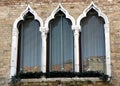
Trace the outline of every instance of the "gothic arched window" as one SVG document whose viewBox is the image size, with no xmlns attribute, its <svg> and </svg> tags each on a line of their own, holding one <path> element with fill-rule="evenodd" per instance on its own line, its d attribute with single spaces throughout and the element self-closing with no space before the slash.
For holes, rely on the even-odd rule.
<svg viewBox="0 0 120 86">
<path fill-rule="evenodd" d="M 34 18 L 33 13 L 32 15 L 29 11 L 24 17 L 24 20 L 20 21 L 18 24 L 19 35 L 17 36 L 19 36 L 18 41 L 18 58 L 17 67 L 17 71 L 21 71 L 21 70 L 25 72 L 37 72 L 41 70 L 40 66 L 41 64 L 41 43 L 42 45 L 41 38 L 41 32 L 39 31 L 40 23 L 36 20 Z"/>
<path fill-rule="evenodd" d="M 80 38 L 81 42 L 80 44 L 81 44 L 81 60 L 82 66 L 81 66 L 82 71 L 100 71 L 105 72 L 105 39 L 104 24 L 105 23 L 103 18 L 99 17 L 97 12 L 93 9 L 91 9 L 87 14 L 87 16 L 81 20 L 80 24 L 81 26 L 81 34 Z"/>
</svg>

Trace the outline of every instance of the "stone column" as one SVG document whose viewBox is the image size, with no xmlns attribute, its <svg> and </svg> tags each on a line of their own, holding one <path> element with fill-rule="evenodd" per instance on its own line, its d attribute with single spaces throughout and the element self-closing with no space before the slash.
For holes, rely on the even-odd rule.
<svg viewBox="0 0 120 86">
<path fill-rule="evenodd" d="M 111 65 L 110 52 L 110 35 L 109 28 L 109 24 L 105 24 L 104 26 L 105 36 L 105 47 L 106 57 L 105 62 L 106 60 L 106 74 L 110 76 L 111 76 Z"/>
<path fill-rule="evenodd" d="M 75 72 L 79 72 L 79 30 L 80 30 L 76 25 L 73 30 L 74 30 L 74 62 L 75 68 Z"/>
<path fill-rule="evenodd" d="M 41 63 L 41 70 L 42 72 L 46 72 L 46 59 L 47 61 L 46 56 L 47 56 L 46 53 L 47 55 L 46 50 L 46 45 L 47 47 L 46 42 L 47 36 L 47 32 L 43 26 L 41 29 L 42 35 L 41 33 L 42 39 L 42 50 Z"/>
<path fill-rule="evenodd" d="M 18 44 L 18 29 L 17 28 L 13 28 L 12 39 L 11 53 L 11 59 L 10 72 L 10 78 L 15 75 L 16 75 L 17 65 L 17 58 Z"/>
</svg>

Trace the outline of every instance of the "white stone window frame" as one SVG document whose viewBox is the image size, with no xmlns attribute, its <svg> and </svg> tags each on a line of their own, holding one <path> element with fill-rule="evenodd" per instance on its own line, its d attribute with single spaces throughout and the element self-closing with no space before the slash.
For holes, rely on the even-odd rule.
<svg viewBox="0 0 120 86">
<path fill-rule="evenodd" d="M 18 36 L 19 32 L 17 26 L 18 22 L 22 20 L 24 20 L 24 16 L 29 12 L 33 14 L 35 19 L 39 21 L 40 25 L 40 28 L 39 28 L 41 32 L 42 42 L 42 49 L 41 64 L 41 68 L 42 72 L 46 72 L 46 63 L 47 57 L 46 59 L 47 53 L 46 54 L 47 46 L 47 39 L 46 41 L 47 37 L 47 33 L 49 32 L 49 22 L 53 19 L 55 18 L 55 14 L 59 11 L 61 11 L 65 14 L 66 18 L 70 19 L 72 23 L 72 25 L 71 29 L 73 30 L 74 34 L 74 66 L 75 72 L 79 72 L 80 71 L 79 68 L 79 33 L 81 30 L 80 22 L 85 16 L 86 18 L 86 14 L 90 11 L 89 10 L 93 8 L 98 14 L 98 16 L 101 16 L 105 21 L 104 27 L 105 31 L 105 40 L 106 62 L 106 74 L 110 76 L 111 76 L 111 67 L 110 50 L 110 39 L 109 22 L 107 16 L 103 13 L 101 11 L 92 1 L 91 3 L 83 12 L 78 18 L 77 20 L 77 24 L 75 24 L 75 19 L 70 15 L 69 14 L 67 10 L 60 4 L 56 7 L 56 9 L 52 11 L 51 15 L 47 18 L 45 22 L 45 26 L 43 26 L 43 22 L 42 20 L 37 14 L 30 6 L 29 4 L 26 9 L 21 13 L 20 17 L 18 17 L 15 21 L 13 25 L 12 34 L 12 40 L 11 53 L 11 57 L 10 74 L 10 78 L 15 75 L 16 75 L 17 63 L 17 59 L 18 43 Z"/>
<path fill-rule="evenodd" d="M 12 76 L 16 75 L 17 67 L 17 61 L 18 47 L 18 40 L 19 36 L 18 38 L 19 31 L 17 26 L 20 21 L 23 20 L 24 20 L 24 16 L 29 12 L 33 14 L 35 20 L 37 20 L 40 24 L 39 31 L 42 31 L 40 30 L 42 26 L 43 28 L 43 21 L 42 20 L 37 14 L 30 6 L 29 4 L 27 7 L 15 21 L 13 25 L 12 34 L 12 39 L 11 52 L 11 58 L 10 71 L 10 78 L 12 78 Z"/>
<path fill-rule="evenodd" d="M 83 12 L 78 18 L 77 21 L 77 25 L 80 32 L 81 30 L 81 28 L 80 23 L 83 18 L 87 17 L 87 13 L 92 9 L 93 9 L 99 14 L 97 15 L 103 18 L 105 22 L 104 27 L 105 41 L 105 51 L 106 59 L 105 57 L 106 70 L 106 74 L 110 76 L 111 76 L 111 65 L 110 52 L 110 33 L 109 22 L 107 16 L 103 13 L 101 11 L 94 3 L 95 2 L 91 2 L 91 3 Z"/>
</svg>

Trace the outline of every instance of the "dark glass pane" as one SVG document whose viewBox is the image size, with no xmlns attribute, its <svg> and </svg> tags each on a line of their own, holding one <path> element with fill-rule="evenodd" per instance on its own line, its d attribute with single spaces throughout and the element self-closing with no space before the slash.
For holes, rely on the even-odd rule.
<svg viewBox="0 0 120 86">
<path fill-rule="evenodd" d="M 61 47 L 62 49 L 61 44 L 62 44 L 61 41 L 62 43 L 61 36 L 61 17 L 56 17 L 56 19 L 50 23 L 50 70 L 53 71 L 60 71 L 61 69 L 62 57 L 61 53 L 62 53 Z"/>
<path fill-rule="evenodd" d="M 31 17 L 26 16 L 28 17 L 25 18 L 25 21 L 21 23 L 21 28 L 19 28 L 19 31 L 21 35 L 20 36 L 20 66 L 21 70 L 25 71 L 26 72 L 31 72 L 40 71 L 41 59 L 41 43 L 42 45 L 41 41 L 42 43 L 41 38 L 41 34 L 39 30 L 39 24 L 40 26 L 39 22 L 38 22 L 31 18 L 31 19 L 27 19 Z"/>
<path fill-rule="evenodd" d="M 49 25 L 50 29 L 49 38 L 50 39 L 49 43 L 50 41 L 49 45 L 50 43 L 49 47 L 50 45 L 49 52 L 49 56 L 50 60 L 49 58 L 50 62 L 49 60 L 50 66 L 49 64 L 50 68 L 50 71 L 73 71 L 73 34 L 71 28 L 71 23 L 68 19 L 67 20 L 63 14 L 59 14 L 57 15 L 56 15 L 55 19 L 51 21 Z"/>
<path fill-rule="evenodd" d="M 64 59 L 64 70 L 67 71 L 73 71 L 73 62 L 74 58 L 73 60 L 74 54 L 73 56 L 74 50 L 73 45 L 74 47 L 73 42 L 73 33 L 71 29 L 71 22 L 65 18 L 63 18 L 63 45 L 64 53 L 63 51 Z"/>
</svg>

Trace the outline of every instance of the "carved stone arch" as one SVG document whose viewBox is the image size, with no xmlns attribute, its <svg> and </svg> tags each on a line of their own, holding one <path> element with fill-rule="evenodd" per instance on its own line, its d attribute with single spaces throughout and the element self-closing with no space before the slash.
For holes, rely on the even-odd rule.
<svg viewBox="0 0 120 86">
<path fill-rule="evenodd" d="M 55 18 L 55 15 L 57 12 L 62 11 L 65 14 L 66 18 L 70 19 L 72 23 L 72 27 L 75 26 L 75 21 L 74 18 L 69 14 L 68 11 L 60 4 L 56 7 L 56 9 L 52 11 L 51 15 L 46 19 L 46 21 L 45 21 L 45 27 L 46 27 L 46 29 L 49 31 L 49 23 L 50 21 Z M 73 29 L 73 28 L 72 29 Z"/>
<path fill-rule="evenodd" d="M 10 78 L 15 75 L 17 70 L 16 71 L 17 67 L 17 54 L 18 46 L 17 48 L 18 44 L 18 33 L 19 35 L 18 27 L 17 26 L 20 21 L 24 20 L 24 16 L 29 12 L 33 15 L 35 20 L 37 20 L 40 24 L 39 30 L 40 32 L 40 27 L 43 27 L 43 21 L 42 20 L 37 14 L 30 6 L 29 4 L 27 7 L 20 15 L 15 21 L 13 25 L 12 34 L 12 40 L 11 53 L 11 58 L 10 71 Z"/>
<path fill-rule="evenodd" d="M 29 4 L 27 7 L 20 15 L 15 21 L 13 25 L 13 28 L 17 28 L 17 25 L 19 21 L 24 20 L 24 16 L 29 12 L 32 14 L 33 14 L 35 20 L 38 20 L 42 28 L 43 26 L 43 21 L 42 20 L 37 14 L 30 6 Z"/>
<path fill-rule="evenodd" d="M 94 3 L 95 2 L 91 2 L 91 3 L 83 12 L 78 18 L 77 21 L 77 26 L 80 28 L 78 28 L 81 32 L 81 27 L 80 23 L 83 18 L 87 17 L 87 13 L 92 9 L 94 9 L 98 14 L 98 16 L 103 18 L 105 23 L 104 26 L 105 42 L 105 50 L 106 54 L 105 52 L 106 56 L 106 59 L 105 57 L 106 63 L 106 74 L 110 76 L 111 76 L 111 65 L 110 52 L 110 36 L 109 23 L 107 16 L 103 13 L 101 11 Z"/>
<path fill-rule="evenodd" d="M 77 21 L 77 25 L 79 25 L 79 24 L 84 17 L 86 17 L 88 12 L 92 9 L 94 9 L 98 14 L 98 16 L 102 17 L 104 19 L 105 23 L 105 24 L 109 24 L 109 22 L 107 16 L 103 13 L 101 11 L 94 3 L 95 2 L 91 2 L 91 3 L 83 12 L 78 18 Z"/>
</svg>

